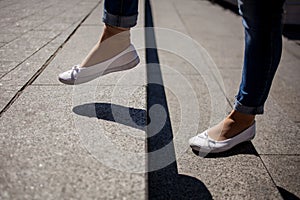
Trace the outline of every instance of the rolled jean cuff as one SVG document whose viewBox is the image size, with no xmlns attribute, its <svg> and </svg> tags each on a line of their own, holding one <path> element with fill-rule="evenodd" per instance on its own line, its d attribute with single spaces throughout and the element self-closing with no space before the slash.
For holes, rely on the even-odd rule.
<svg viewBox="0 0 300 200">
<path fill-rule="evenodd" d="M 137 23 L 138 14 L 137 14 L 130 16 L 122 16 L 114 15 L 109 13 L 104 9 L 102 21 L 106 24 L 117 27 L 125 28 L 129 28 L 134 27 Z"/>
<path fill-rule="evenodd" d="M 264 106 L 255 107 L 251 107 L 243 105 L 238 101 L 236 99 L 234 105 L 234 110 L 235 110 L 242 113 L 247 114 L 253 115 L 262 114 L 264 113 Z"/>
</svg>

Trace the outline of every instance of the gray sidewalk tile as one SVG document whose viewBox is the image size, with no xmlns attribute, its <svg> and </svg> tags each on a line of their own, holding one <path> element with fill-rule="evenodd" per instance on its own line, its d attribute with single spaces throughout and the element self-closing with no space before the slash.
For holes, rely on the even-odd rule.
<svg viewBox="0 0 300 200">
<path fill-rule="evenodd" d="M 26 18 L 26 21 L 30 21 L 43 20 L 41 21 L 46 22 L 51 19 L 52 19 L 52 16 L 50 15 L 43 15 L 36 13 L 34 14 L 29 16 L 25 18 L 24 17 L 24 21 Z M 17 23 L 19 23 L 18 21 Z"/>
<path fill-rule="evenodd" d="M 29 57 L 37 51 L 43 46 L 47 44 L 50 40 L 51 39 L 35 38 L 24 38 L 20 38 L 15 40 L 4 47 L 0 49 L 1 60 L 6 61 L 17 61 L 21 62 L 25 60 L 25 59 Z"/>
<path fill-rule="evenodd" d="M 43 48 L 31 57 L 24 62 L 18 66 L 16 62 L 6 62 L 2 61 L 1 69 L 6 70 L 3 72 L 6 72 L 2 78 L 1 77 L 0 82 L 2 89 L 5 93 L 4 92 L 3 97 L 1 100 L 1 110 L 10 100 L 13 96 L 17 93 L 18 89 L 11 89 L 14 88 L 19 88 L 19 89 L 29 81 L 37 71 L 41 68 L 43 64 L 55 51 L 58 47 L 57 44 L 54 44 L 50 43 L 50 44 Z"/>
<path fill-rule="evenodd" d="M 84 147 L 77 131 L 75 125 L 80 126 L 79 122 L 74 121 L 72 109 L 72 87 L 41 87 L 33 86 L 26 89 L 25 92 L 0 119 L 1 155 L 5 157 L 6 162 L 0 164 L 2 173 L 1 174 L 3 181 L 0 187 L 2 189 L 1 198 L 6 199 L 25 197 L 28 198 L 42 198 L 46 199 L 69 198 L 93 198 L 118 199 L 122 198 L 135 199 L 143 199 L 145 195 L 145 179 L 144 174 L 135 174 L 127 172 L 121 172 L 110 168 L 93 157 Z M 123 134 L 130 133 L 127 137 L 113 134 L 115 130 L 123 127 L 114 122 L 104 121 L 105 133 L 113 139 L 116 143 L 116 148 L 126 149 L 127 151 L 140 149 L 144 150 L 143 140 L 137 140 L 138 143 L 132 142 L 135 140 L 130 140 L 133 128 L 128 132 L 123 132 Z M 109 103 L 110 98 L 101 87 L 97 93 L 100 103 Z M 134 102 L 140 102 L 139 104 L 135 104 L 136 108 L 144 109 L 145 103 L 140 101 L 140 97 L 146 95 L 141 91 L 143 93 L 135 93 L 136 95 L 131 97 Z M 135 129 L 136 133 L 143 135 L 143 131 Z M 135 106 L 131 102 L 129 106 Z M 129 105 L 123 104 L 125 108 Z M 86 118 L 85 115 L 79 117 Z M 94 120 L 92 117 L 87 119 Z"/>
<path fill-rule="evenodd" d="M 70 27 L 71 24 L 67 22 L 62 22 L 58 19 L 54 19 L 50 21 L 49 21 L 46 23 L 39 26 L 34 29 L 37 30 L 49 30 L 49 31 L 53 30 L 57 30 L 61 31 L 65 30 Z"/>
<path fill-rule="evenodd" d="M 58 84 L 57 77 L 58 74 L 69 69 L 73 66 L 81 62 L 88 53 L 93 46 L 96 43 L 100 33 L 101 27 L 87 26 L 89 27 L 80 27 L 72 37 L 65 45 L 64 47 L 54 59 L 44 72 L 41 75 L 37 80 L 36 83 Z"/>
<path fill-rule="evenodd" d="M 3 47 L 3 48 L 0 49 L 0 55 L 1 61 L 12 61 L 21 62 L 23 61 L 34 53 L 36 50 L 31 49 L 21 50 L 12 49 Z"/>
<path fill-rule="evenodd" d="M 276 185 L 286 191 L 300 198 L 300 179 L 299 175 L 300 171 L 300 157 L 297 155 L 262 155 L 261 157 L 269 172 L 275 182 Z M 288 199 L 288 196 L 285 197 Z"/>
<path fill-rule="evenodd" d="M 18 62 L 10 61 L 0 61 L 0 72 L 3 73 L 10 71 L 12 69 L 17 66 Z"/>
<path fill-rule="evenodd" d="M 56 36 L 52 42 L 55 43 L 60 44 L 58 45 L 64 44 L 64 43 L 67 39 L 74 31 L 80 23 L 81 22 L 78 22 L 74 24 L 70 26 L 70 27 L 63 31 L 59 31 L 60 33 L 57 37 Z"/>
<path fill-rule="evenodd" d="M 55 2 L 56 1 L 52 2 L 52 5 L 42 10 L 38 13 L 37 13 L 38 15 L 53 16 L 58 16 L 67 11 L 67 9 L 71 9 L 72 7 L 78 3 L 78 1 L 69 2 L 69 4 L 65 2 L 59 2 L 57 1 Z"/>
<path fill-rule="evenodd" d="M 24 27 L 25 28 L 32 29 L 46 22 L 49 19 L 46 17 L 41 17 L 34 19 L 32 19 L 28 18 L 30 19 L 25 18 L 17 21 L 17 22 L 14 23 L 15 26 L 22 28 Z"/>
<path fill-rule="evenodd" d="M 296 81 L 292 84 L 287 83 L 287 81 L 280 78 L 284 75 L 289 76 L 289 74 L 285 73 L 280 74 L 280 71 L 275 78 L 272 85 L 273 85 L 270 94 L 270 98 L 274 99 L 276 104 L 288 115 L 289 119 L 295 122 L 300 122 L 300 118 L 299 114 L 300 110 L 299 106 L 300 96 L 298 92 L 299 91 L 297 81 Z"/>
<path fill-rule="evenodd" d="M 21 34 L 13 33 L 5 34 L 7 33 L 0 33 L 0 42 L 7 43 L 19 37 Z"/>
<path fill-rule="evenodd" d="M 199 69 L 198 66 L 193 66 L 191 62 L 190 64 L 189 61 L 185 60 L 186 59 L 179 56 L 181 55 L 176 55 L 176 54 L 172 52 L 168 52 L 163 50 L 158 50 L 160 57 L 160 65 L 163 72 L 163 74 L 172 74 L 176 73 L 184 75 L 196 75 L 201 76 L 201 72 L 202 73 Z M 170 51 L 172 51 L 171 48 Z"/>
<path fill-rule="evenodd" d="M 190 35 L 202 46 L 206 49 L 218 67 L 221 68 L 228 66 L 239 68 L 242 66 L 243 49 L 243 30 L 241 22 L 241 19 L 237 16 L 229 12 L 224 12 L 217 6 L 213 5 L 207 1 L 195 2 L 190 1 L 184 3 L 176 0 L 175 6 L 177 7 L 178 13 L 180 15 L 185 27 Z M 229 21 L 231 25 L 228 26 Z M 201 9 L 201 12 L 197 11 Z M 212 16 L 211 13 L 215 13 Z M 230 50 L 227 49 L 230 47 Z"/>
<path fill-rule="evenodd" d="M 1 82 L 0 84 L 0 91 L 1 95 L 0 102 L 0 110 L 4 109 L 4 108 L 15 95 L 18 91 L 20 88 L 21 90 L 21 86 L 14 86 L 8 85 L 10 86 L 4 85 L 3 86 Z"/>
<path fill-rule="evenodd" d="M 161 28 L 160 27 L 172 29 L 170 30 L 174 31 L 178 31 L 186 34 L 187 32 L 184 26 L 184 22 L 182 20 L 180 15 L 178 15 L 177 9 L 174 3 L 171 3 L 167 1 L 161 1 L 161 2 L 157 4 L 153 1 L 152 4 L 152 15 L 155 16 L 153 20 L 154 20 L 154 23 L 155 27 Z M 167 15 L 165 14 L 168 13 Z"/>
<path fill-rule="evenodd" d="M 214 5 L 208 1 L 185 1 L 187 2 L 180 1 L 176 1 L 175 5 L 181 18 L 184 22 L 187 29 L 192 36 L 195 36 L 194 32 L 203 36 L 211 34 L 209 33 L 214 33 L 214 35 L 223 36 L 229 36 L 238 38 L 242 39 L 243 37 L 241 18 L 229 11 L 225 11 L 221 7 Z M 201 10 L 201 12 L 198 11 Z M 230 24 L 230 26 L 227 25 Z"/>
<path fill-rule="evenodd" d="M 208 128 L 214 125 L 218 122 L 212 122 L 211 111 L 212 113 L 211 96 L 207 93 L 197 94 L 197 96 L 191 96 L 186 93 L 188 92 L 177 93 L 166 88 L 165 87 L 169 110 L 173 133 L 175 140 L 174 144 L 176 148 L 184 147 L 189 148 L 188 143 L 188 139 L 202 132 Z M 223 118 L 226 114 L 225 112 L 229 109 L 218 112 L 219 118 Z M 224 102 L 224 107 L 229 107 L 227 102 Z"/>
<path fill-rule="evenodd" d="M 103 25 L 102 21 L 102 17 L 103 3 L 101 3 L 91 14 L 84 22 L 83 25 L 96 25 L 101 26 Z"/>
<path fill-rule="evenodd" d="M 299 154 L 299 133 L 300 129 L 287 115 L 280 107 L 273 98 L 269 98 L 266 104 L 265 109 L 266 111 L 264 115 L 257 117 L 257 137 L 252 141 L 257 150 L 259 154 Z"/>
<path fill-rule="evenodd" d="M 24 38 L 43 38 L 52 39 L 58 36 L 62 31 L 56 30 L 50 30 L 52 31 L 46 30 L 33 30 L 29 31 L 21 37 Z"/>
<path fill-rule="evenodd" d="M 178 161 L 179 173 L 195 177 L 204 183 L 212 195 L 214 199 L 282 199 L 277 189 L 261 161 L 260 158 L 254 155 L 234 155 L 229 157 L 205 158 L 198 157 L 190 151 L 181 156 Z"/>
<path fill-rule="evenodd" d="M 0 2 L 0 8 L 2 8 L 2 9 L 6 7 L 17 3 L 19 1 L 15 0 L 4 0 Z"/>
<path fill-rule="evenodd" d="M 0 81 L 2 85 L 7 86 L 22 86 L 26 84 L 40 67 L 41 67 L 40 63 L 31 62 L 29 61 L 25 61 L 25 62 L 21 64 L 13 70 L 5 75 Z"/>
<path fill-rule="evenodd" d="M 1 49 L 12 49 L 17 51 L 32 50 L 37 50 L 49 42 L 51 40 L 44 38 L 31 38 L 21 37 L 13 41 L 8 44 L 3 48 Z"/>
<path fill-rule="evenodd" d="M 25 33 L 31 29 L 30 27 L 25 27 L 27 26 L 22 27 L 17 25 L 18 24 L 12 23 L 11 24 L 7 24 L 6 26 L 1 28 L 0 33 L 3 34 L 3 33 L 8 34 L 17 34 L 21 35 Z"/>
<path fill-rule="evenodd" d="M 229 100 L 232 105 L 233 105 L 235 100 L 235 96 L 237 95 L 241 79 L 241 76 L 242 72 L 241 68 L 237 69 L 231 68 L 227 69 L 223 68 L 220 68 L 220 72 L 222 75 L 223 80 L 225 88 L 226 96 Z"/>
</svg>

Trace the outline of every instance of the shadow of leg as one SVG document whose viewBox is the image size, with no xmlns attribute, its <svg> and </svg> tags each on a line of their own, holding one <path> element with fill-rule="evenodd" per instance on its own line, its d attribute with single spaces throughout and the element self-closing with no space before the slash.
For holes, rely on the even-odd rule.
<svg viewBox="0 0 300 200">
<path fill-rule="evenodd" d="M 277 186 L 277 188 L 279 191 L 281 195 L 284 200 L 299 200 L 300 198 L 288 191 L 281 187 Z"/>
<path fill-rule="evenodd" d="M 139 129 L 144 130 L 146 125 L 146 111 L 142 109 L 130 108 L 124 106 L 108 103 L 88 103 L 90 104 L 85 104 L 77 106 L 73 108 L 73 112 L 79 115 L 85 116 L 88 117 L 94 117 L 96 118 L 105 120 L 119 123 L 128 126 Z"/>
</svg>

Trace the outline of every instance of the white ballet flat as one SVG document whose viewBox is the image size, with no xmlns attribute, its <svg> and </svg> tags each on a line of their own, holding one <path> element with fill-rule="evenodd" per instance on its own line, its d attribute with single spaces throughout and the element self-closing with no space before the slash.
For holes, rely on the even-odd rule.
<svg viewBox="0 0 300 200">
<path fill-rule="evenodd" d="M 139 62 L 140 61 L 137 53 L 132 43 L 129 47 L 117 55 L 108 60 L 104 61 L 92 66 L 83 68 L 78 65 L 74 66 L 72 69 L 62 73 L 58 76 L 59 81 L 65 84 L 72 85 L 84 83 L 90 81 L 99 77 L 103 75 L 108 74 L 114 72 L 130 69 L 136 66 Z"/>
<path fill-rule="evenodd" d="M 252 140 L 255 136 L 256 129 L 255 122 L 254 123 L 254 124 L 236 136 L 223 141 L 217 141 L 209 137 L 208 134 L 207 130 L 190 139 L 189 142 L 190 147 L 195 150 L 200 152 L 213 153 L 218 153 L 226 151 L 239 144 L 243 142 Z"/>
</svg>

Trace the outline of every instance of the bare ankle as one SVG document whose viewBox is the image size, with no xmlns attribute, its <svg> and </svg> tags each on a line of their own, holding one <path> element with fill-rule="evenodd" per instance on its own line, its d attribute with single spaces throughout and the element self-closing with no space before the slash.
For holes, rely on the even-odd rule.
<svg viewBox="0 0 300 200">
<path fill-rule="evenodd" d="M 255 115 L 247 114 L 242 113 L 235 110 L 234 110 L 228 115 L 227 119 L 228 118 L 239 124 L 244 125 L 249 125 L 249 126 L 253 124 L 255 119 Z"/>
<path fill-rule="evenodd" d="M 109 38 L 113 36 L 118 34 L 120 38 L 122 36 L 124 37 L 128 37 L 129 39 L 130 35 L 130 28 L 115 27 L 107 24 L 105 24 L 104 28 L 103 33 L 100 39 L 100 43 Z"/>
<path fill-rule="evenodd" d="M 80 66 L 83 67 L 87 67 L 92 66 L 103 61 L 111 58 L 115 56 L 130 46 L 131 41 L 130 40 L 130 29 L 126 29 L 117 27 L 113 27 L 108 25 L 105 25 L 102 36 L 101 37 L 98 42 L 93 48 L 88 55 L 83 61 Z"/>
</svg>

